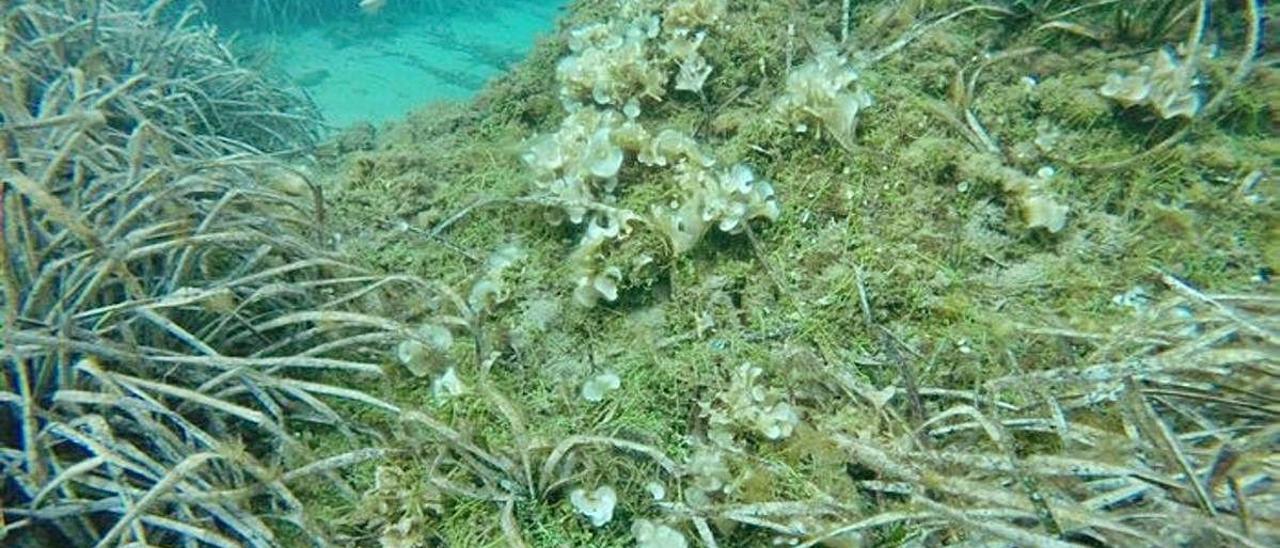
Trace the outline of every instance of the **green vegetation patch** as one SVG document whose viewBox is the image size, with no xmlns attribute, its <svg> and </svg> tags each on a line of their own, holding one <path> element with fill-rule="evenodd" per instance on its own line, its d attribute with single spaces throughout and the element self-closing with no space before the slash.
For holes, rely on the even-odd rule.
<svg viewBox="0 0 1280 548">
<path fill-rule="evenodd" d="M 401 545 L 626 545 L 671 531 L 691 543 L 845 545 L 997 539 L 1018 544 L 1151 542 L 1156 538 L 1263 545 L 1276 538 L 1267 435 L 1275 427 L 1276 305 L 1271 277 L 1278 266 L 1274 69 L 1258 48 L 1260 13 L 1254 3 L 858 2 L 845 16 L 840 3 L 678 1 L 577 2 L 558 33 L 472 104 L 432 106 L 389 128 L 339 137 L 325 157 L 340 245 L 366 265 L 436 281 L 460 296 L 486 294 L 483 306 L 460 306 L 434 294 L 400 294 L 382 311 L 407 321 L 448 325 L 447 364 L 419 377 L 398 362 L 378 395 L 408 410 L 346 534 Z M 670 228 L 667 211 L 715 224 L 728 218 L 710 206 L 721 169 L 748 165 L 755 179 L 730 196 L 753 196 L 767 181 L 778 215 L 754 209 L 729 229 Z M 554 153 L 586 155 L 539 172 L 526 157 L 548 134 L 578 145 Z M 617 494 L 610 518 L 596 527 L 574 498 L 607 485 Z M 565 123 L 584 114 L 616 117 L 570 142 Z M 651 162 L 662 130 L 678 132 L 694 143 Z M 599 398 L 583 396 L 603 374 L 619 381 Z M 687 73 L 705 65 L 711 70 L 699 87 Z M 667 77 L 657 89 L 644 87 L 654 71 Z M 565 58 L 596 60 L 567 71 Z M 631 122 L 649 135 L 634 144 Z M 591 241 L 592 229 L 618 231 Z"/>
</svg>

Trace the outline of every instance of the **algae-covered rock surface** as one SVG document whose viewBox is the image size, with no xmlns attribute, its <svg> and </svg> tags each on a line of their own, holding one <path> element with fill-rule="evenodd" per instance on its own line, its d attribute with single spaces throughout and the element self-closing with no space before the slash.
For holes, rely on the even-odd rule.
<svg viewBox="0 0 1280 548">
<path fill-rule="evenodd" d="M 389 350 L 386 382 L 366 389 L 403 410 L 383 423 L 387 458 L 354 468 L 360 500 L 340 502 L 312 493 L 340 539 L 389 546 L 685 546 L 1006 544 L 1011 545 L 1269 545 L 1280 539 L 1275 460 L 1280 296 L 1272 279 L 1280 263 L 1277 173 L 1280 85 L 1261 7 L 1252 2 L 836 1 L 586 0 L 573 4 L 553 35 L 473 102 L 429 106 L 390 126 L 346 133 L 319 150 L 335 246 L 364 267 L 433 281 L 368 302 L 373 312 L 416 326 Z"/>
</svg>

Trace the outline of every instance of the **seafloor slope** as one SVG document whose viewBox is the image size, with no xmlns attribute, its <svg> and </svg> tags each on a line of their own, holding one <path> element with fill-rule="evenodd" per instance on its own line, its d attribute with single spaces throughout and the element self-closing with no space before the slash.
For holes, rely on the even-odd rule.
<svg viewBox="0 0 1280 548">
<path fill-rule="evenodd" d="M 1276 474 L 1280 317 L 1277 165 L 1280 88 L 1265 15 L 1256 2 L 867 1 L 583 0 L 572 5 L 558 33 L 471 103 L 430 106 L 387 128 L 358 127 L 311 149 L 318 126 L 310 105 L 244 66 L 180 3 L 58 1 L 13 3 L 0 33 L 0 278 L 4 310 L 0 426 L 3 541 L 23 546 L 117 544 L 476 546 L 1251 545 L 1280 543 Z"/>
<path fill-rule="evenodd" d="M 1274 54 L 1260 47 L 1260 15 L 1246 3 L 1099 3 L 1073 8 L 1061 2 L 857 2 L 845 18 L 841 3 L 680 1 L 576 2 L 560 33 L 471 104 L 428 107 L 382 132 L 353 132 L 333 142 L 326 154 L 344 249 L 383 269 L 440 280 L 482 311 L 459 321 L 458 304 L 424 293 L 383 301 L 380 313 L 409 315 L 424 325 L 382 395 L 433 417 L 404 424 L 416 446 L 370 469 L 373 487 L 345 532 L 378 535 L 388 543 L 610 545 L 677 532 L 692 544 L 932 544 L 938 542 L 1264 544 L 1276 534 L 1275 437 L 1278 302 L 1272 277 L 1280 261 L 1276 178 L 1278 91 Z M 617 502 L 609 522 L 599 504 Z"/>
</svg>

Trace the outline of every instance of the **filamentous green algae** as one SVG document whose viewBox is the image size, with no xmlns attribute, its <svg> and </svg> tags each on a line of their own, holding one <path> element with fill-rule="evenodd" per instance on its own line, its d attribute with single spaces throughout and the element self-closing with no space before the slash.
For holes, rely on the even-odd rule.
<svg viewBox="0 0 1280 548">
<path fill-rule="evenodd" d="M 373 465 L 369 490 L 342 530 L 404 545 L 896 545 L 995 541 L 1026 545 L 1086 543 L 1264 544 L 1276 539 L 1270 403 L 1278 394 L 1267 378 L 1277 365 L 1276 236 L 1276 76 L 1260 43 L 1261 7 L 1246 3 L 876 2 L 777 3 L 678 0 L 575 3 L 556 34 L 470 104 L 432 106 L 385 130 L 363 150 L 328 158 L 347 251 L 388 272 L 409 272 L 485 298 L 465 305 L 412 295 L 390 305 L 455 333 L 448 366 L 417 372 L 396 363 L 385 397 L 412 407 L 394 456 Z M 495 271 L 491 252 L 518 248 L 518 258 Z"/>
</svg>

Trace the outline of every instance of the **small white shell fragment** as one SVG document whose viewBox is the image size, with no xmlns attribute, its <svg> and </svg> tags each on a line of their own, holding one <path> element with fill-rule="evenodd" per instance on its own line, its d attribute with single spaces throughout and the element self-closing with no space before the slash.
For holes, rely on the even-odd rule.
<svg viewBox="0 0 1280 548">
<path fill-rule="evenodd" d="M 435 399 L 440 400 L 462 395 L 466 393 L 466 387 L 457 375 L 455 368 L 449 367 L 442 375 L 433 382 L 432 387 L 432 392 Z"/>
<path fill-rule="evenodd" d="M 641 110 L 639 102 L 637 99 L 633 97 L 624 105 L 623 112 L 628 119 L 635 119 L 641 114 Z"/>
<path fill-rule="evenodd" d="M 670 527 L 645 519 L 641 519 L 634 522 L 632 526 L 632 533 L 636 541 L 638 548 L 687 548 L 687 542 L 681 533 Z"/>
<path fill-rule="evenodd" d="M 786 402 L 779 402 L 757 417 L 757 429 L 768 439 L 776 441 L 790 436 L 799 422 L 799 417 L 795 410 Z"/>
<path fill-rule="evenodd" d="M 655 481 L 646 483 L 645 488 L 651 495 L 655 501 L 661 501 L 665 499 L 666 492 L 665 487 L 662 483 Z"/>
<path fill-rule="evenodd" d="M 589 493 L 582 489 L 576 489 L 570 493 L 569 499 L 575 510 L 587 517 L 595 527 L 601 527 L 612 520 L 617 501 L 617 495 L 613 488 L 605 485 Z"/>
<path fill-rule="evenodd" d="M 396 348 L 397 357 L 416 377 L 423 377 L 429 375 L 434 368 L 448 362 L 448 351 L 454 342 L 451 332 L 443 326 L 434 324 L 424 324 L 416 330 L 413 337 L 403 341 Z"/>
<path fill-rule="evenodd" d="M 604 372 L 589 379 L 582 385 L 581 392 L 582 398 L 590 402 L 594 403 L 602 401 L 607 393 L 620 387 L 620 377 L 614 373 L 610 372 Z"/>
<path fill-rule="evenodd" d="M 374 15 L 381 11 L 385 6 L 387 2 L 386 0 L 361 0 L 358 4 L 359 9 L 367 15 Z"/>
</svg>

